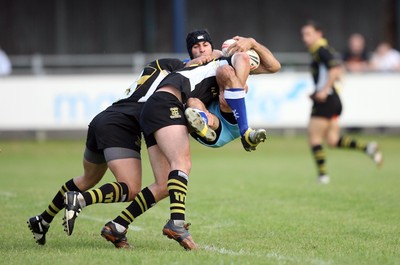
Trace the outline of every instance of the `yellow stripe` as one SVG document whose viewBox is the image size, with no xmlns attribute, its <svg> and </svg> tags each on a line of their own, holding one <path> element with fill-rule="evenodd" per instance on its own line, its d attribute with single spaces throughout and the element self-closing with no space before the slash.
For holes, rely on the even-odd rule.
<svg viewBox="0 0 400 265">
<path fill-rule="evenodd" d="M 173 183 L 177 184 L 186 188 L 187 190 L 187 185 L 180 181 L 175 179 L 170 179 L 169 181 L 168 179 L 168 184 Z"/>
<path fill-rule="evenodd" d="M 55 217 L 55 215 L 58 214 L 53 212 L 53 210 L 52 212 L 50 208 L 47 208 L 46 211 L 50 216 Z"/>
<path fill-rule="evenodd" d="M 120 216 L 121 217 L 125 220 L 130 223 L 131 221 L 135 219 L 133 215 L 127 210 L 125 209 Z M 125 216 L 125 215 L 129 216 L 131 219 L 132 220 L 127 220 Z"/>
<path fill-rule="evenodd" d="M 205 137 L 206 135 L 207 130 L 208 130 L 207 126 L 203 126 L 205 127 L 199 132 L 202 137 Z"/>
<path fill-rule="evenodd" d="M 120 201 L 121 197 L 122 197 L 121 194 L 122 187 L 120 187 L 122 186 L 118 183 L 113 182 L 111 183 L 115 190 L 115 194 L 114 199 L 116 201 Z"/>
<path fill-rule="evenodd" d="M 142 212 L 146 211 L 147 209 L 148 211 L 148 207 L 146 201 L 142 192 L 141 191 L 138 195 L 141 199 L 141 200 L 143 203 L 144 211 L 142 208 Z"/>
<path fill-rule="evenodd" d="M 95 189 L 94 191 L 88 191 L 91 196 L 92 200 L 92 202 L 96 203 L 94 202 L 96 202 L 96 197 L 94 193 Z"/>
<path fill-rule="evenodd" d="M 140 85 L 141 85 L 147 81 L 151 76 L 152 75 L 145 75 L 141 76 L 137 81 L 137 84 Z"/>
<path fill-rule="evenodd" d="M 169 211 L 172 213 L 178 213 L 185 214 L 185 211 L 184 210 L 172 209 Z"/>
<path fill-rule="evenodd" d="M 171 203 L 170 206 L 170 208 L 175 208 L 173 207 L 181 208 L 185 209 L 185 204 L 179 203 Z"/>
<path fill-rule="evenodd" d="M 51 208 L 58 212 L 61 210 L 55 206 L 53 202 L 50 204 L 50 206 Z"/>
<path fill-rule="evenodd" d="M 179 186 L 173 185 L 169 185 L 168 188 L 168 190 L 178 190 L 184 192 L 185 196 L 187 192 L 187 189 L 185 189 Z"/>
<path fill-rule="evenodd" d="M 65 183 L 59 191 L 62 195 L 63 197 L 65 193 L 67 191 L 69 191 L 66 186 Z"/>
<path fill-rule="evenodd" d="M 325 152 L 323 151 L 317 151 L 319 152 L 315 152 L 315 156 L 318 160 L 319 159 L 325 158 Z"/>
<path fill-rule="evenodd" d="M 160 67 L 159 60 L 156 60 L 157 67 L 160 71 L 161 72 L 162 72 L 161 65 Z"/>
<path fill-rule="evenodd" d="M 135 201 L 137 202 L 140 207 L 142 212 L 144 212 L 144 209 L 142 203 L 141 203 L 139 198 L 137 197 L 135 197 Z"/>
<path fill-rule="evenodd" d="M 351 141 L 349 137 L 344 137 L 344 143 L 345 147 L 348 147 L 349 146 Z"/>
</svg>

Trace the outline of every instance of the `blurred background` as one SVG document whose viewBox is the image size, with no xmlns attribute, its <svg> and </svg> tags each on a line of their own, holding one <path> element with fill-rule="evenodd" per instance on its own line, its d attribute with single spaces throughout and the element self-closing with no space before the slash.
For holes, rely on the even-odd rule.
<svg viewBox="0 0 400 265">
<path fill-rule="evenodd" d="M 305 128 L 311 107 L 306 95 L 313 89 L 308 70 L 309 56 L 302 42 L 300 31 L 302 25 L 309 19 L 318 21 L 331 45 L 343 56 L 348 52 L 350 35 L 358 32 L 364 39 L 363 48 L 369 59 L 383 41 L 396 51 L 400 50 L 400 0 L 365 0 L 361 1 L 331 0 L 318 1 L 312 0 L 247 0 L 194 1 L 188 0 L 76 0 L 0 0 L 0 47 L 4 56 L 8 57 L 9 62 L 0 78 L 0 138 L 15 137 L 19 135 L 48 136 L 59 131 L 82 134 L 91 118 L 121 95 L 125 88 L 133 82 L 144 65 L 155 58 L 168 57 L 187 58 L 185 39 L 187 33 L 195 29 L 207 28 L 213 39 L 214 47 L 219 48 L 224 40 L 237 35 L 254 38 L 272 51 L 283 66 L 280 74 L 249 79 L 249 86 L 255 88 L 249 96 L 254 114 L 250 119 L 254 125 L 286 131 L 301 130 Z M 400 96 L 399 69 L 382 70 L 369 68 L 355 70 L 349 67 L 346 76 L 346 88 L 343 97 L 345 106 L 343 120 L 344 128 L 373 129 L 381 133 L 397 132 L 400 125 L 400 112 L 394 99 Z"/>
</svg>

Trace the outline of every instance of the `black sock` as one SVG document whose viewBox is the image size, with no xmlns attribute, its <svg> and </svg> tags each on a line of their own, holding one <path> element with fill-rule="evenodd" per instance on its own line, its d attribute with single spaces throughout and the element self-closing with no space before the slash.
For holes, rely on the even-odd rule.
<svg viewBox="0 0 400 265">
<path fill-rule="evenodd" d="M 138 194 L 132 202 L 126 209 L 122 211 L 120 215 L 116 218 L 113 221 L 127 228 L 134 220 L 136 218 L 156 204 L 155 199 L 152 193 L 148 187 L 146 187 L 139 193 Z"/>
<path fill-rule="evenodd" d="M 107 183 L 97 189 L 90 190 L 82 194 L 86 202 L 86 206 L 91 204 L 102 203 L 107 203 L 122 202 L 127 201 L 129 192 L 129 188 L 125 183 L 121 182 L 114 182 L 110 183 Z"/>
<path fill-rule="evenodd" d="M 188 176 L 184 172 L 177 170 L 173 170 L 175 171 L 171 171 L 168 177 L 168 189 L 170 200 L 170 209 L 171 219 L 176 220 L 185 220 L 185 206 L 187 191 Z"/>
<path fill-rule="evenodd" d="M 76 191 L 81 192 L 78 187 L 77 187 L 73 181 L 73 179 L 71 179 L 65 183 L 60 189 L 55 196 L 52 201 L 47 208 L 41 215 L 44 221 L 48 222 L 46 223 L 51 223 L 57 213 L 64 208 L 64 196 L 65 192 L 72 191 Z"/>
<path fill-rule="evenodd" d="M 358 141 L 347 136 L 341 136 L 337 144 L 337 147 L 340 148 L 357 149 L 355 150 L 365 151 L 366 149 L 366 144 L 362 143 L 359 143 Z"/>
<path fill-rule="evenodd" d="M 314 145 L 316 146 L 312 146 L 312 150 L 313 156 L 317 166 L 317 169 L 319 176 L 327 174 L 326 173 L 326 160 L 325 153 L 322 146 L 320 145 Z"/>
</svg>

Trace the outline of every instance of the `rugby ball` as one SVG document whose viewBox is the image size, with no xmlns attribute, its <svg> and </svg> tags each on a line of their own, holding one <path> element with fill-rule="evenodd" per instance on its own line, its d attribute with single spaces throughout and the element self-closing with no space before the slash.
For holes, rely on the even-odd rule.
<svg viewBox="0 0 400 265">
<path fill-rule="evenodd" d="M 250 60 L 250 71 L 253 71 L 259 67 L 260 63 L 260 58 L 258 54 L 255 50 L 251 49 L 247 51 L 248 56 L 249 54 Z M 222 45 L 222 50 L 223 56 L 229 57 L 230 56 L 228 47 L 236 41 L 233 39 L 229 39 L 225 41 L 224 42 Z"/>
<path fill-rule="evenodd" d="M 229 46 L 235 42 L 235 40 L 233 39 L 229 39 L 225 41 L 224 42 L 222 45 L 222 50 L 223 56 L 227 57 L 231 56 L 229 54 L 229 49 L 228 51 Z"/>
<path fill-rule="evenodd" d="M 260 58 L 258 54 L 255 50 L 251 49 L 247 51 L 248 56 L 249 54 L 250 60 L 250 71 L 253 71 L 259 67 L 260 63 Z"/>
</svg>

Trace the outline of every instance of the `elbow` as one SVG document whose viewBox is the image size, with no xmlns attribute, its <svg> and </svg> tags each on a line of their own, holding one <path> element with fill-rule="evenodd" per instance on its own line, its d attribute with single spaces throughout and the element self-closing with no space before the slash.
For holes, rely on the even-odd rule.
<svg viewBox="0 0 400 265">
<path fill-rule="evenodd" d="M 280 62 L 276 61 L 270 68 L 270 70 L 269 68 L 270 73 L 275 73 L 281 70 L 281 66 Z"/>
<path fill-rule="evenodd" d="M 281 70 L 281 66 L 280 62 L 277 61 L 275 69 L 275 72 L 277 72 Z"/>
</svg>

